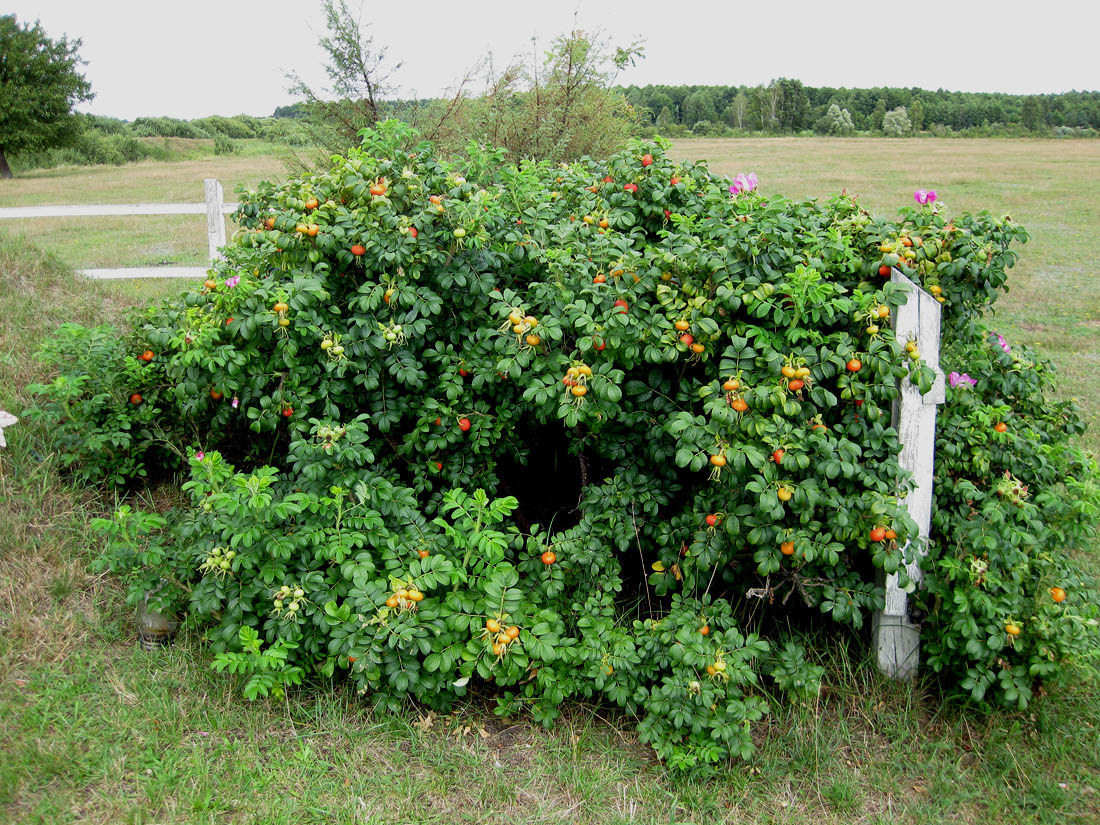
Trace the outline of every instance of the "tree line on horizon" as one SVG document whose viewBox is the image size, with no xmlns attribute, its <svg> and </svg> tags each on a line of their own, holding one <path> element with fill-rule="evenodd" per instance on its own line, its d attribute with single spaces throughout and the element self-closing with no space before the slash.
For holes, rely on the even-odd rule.
<svg viewBox="0 0 1100 825">
<path fill-rule="evenodd" d="M 1100 131 L 1100 91 L 1031 95 L 886 87 L 856 88 L 810 87 L 795 79 L 779 78 L 765 86 L 677 85 L 616 86 L 634 108 L 641 124 L 663 132 L 680 129 L 706 134 L 726 131 L 837 134 L 861 132 L 891 133 L 891 113 L 904 114 L 910 124 L 902 133 L 929 132 L 933 134 L 963 133 L 975 130 L 1040 133 L 1049 131 L 1086 130 Z"/>
<path fill-rule="evenodd" d="M 1095 137 L 1100 131 L 1100 92 L 1073 92 L 1039 95 L 1015 95 L 1003 93 L 972 93 L 884 87 L 857 89 L 805 86 L 798 81 L 780 78 L 763 87 L 679 85 L 616 86 L 612 90 L 628 102 L 634 118 L 633 131 L 640 135 L 716 136 L 752 133 L 842 135 L 865 134 L 959 136 L 1033 136 Z M 310 105 L 300 102 L 276 108 L 270 117 L 213 115 L 189 120 L 167 117 L 142 117 L 131 121 L 99 115 L 78 115 L 80 137 L 63 149 L 24 153 L 16 162 L 22 168 L 74 164 L 117 164 L 145 159 L 172 160 L 170 148 L 137 138 L 214 139 L 216 154 L 237 152 L 240 140 L 259 139 L 301 148 L 314 138 L 305 124 L 311 119 Z M 414 115 L 442 102 L 429 100 L 389 100 L 380 102 L 380 115 L 415 121 Z"/>
<path fill-rule="evenodd" d="M 809 87 L 794 79 L 779 78 L 764 86 L 676 85 L 616 86 L 612 88 L 632 106 L 638 133 L 674 136 L 752 133 L 844 135 L 848 134 L 929 135 L 1045 135 L 1095 137 L 1100 131 L 1100 91 L 1025 95 L 886 87 L 853 88 Z M 429 100 L 385 100 L 380 106 L 398 119 L 435 101 Z M 273 118 L 306 119 L 311 112 L 304 102 L 275 108 Z"/>
</svg>

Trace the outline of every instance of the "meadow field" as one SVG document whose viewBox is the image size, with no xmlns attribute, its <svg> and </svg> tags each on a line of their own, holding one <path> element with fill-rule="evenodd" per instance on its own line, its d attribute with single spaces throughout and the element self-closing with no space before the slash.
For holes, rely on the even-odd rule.
<svg viewBox="0 0 1100 825">
<path fill-rule="evenodd" d="M 105 495 L 74 489 L 57 475 L 43 434 L 26 421 L 5 432 L 10 445 L 0 453 L 0 698 L 0 822 L 23 823 L 528 823 L 988 823 L 1094 823 L 1100 820 L 1100 685 L 1086 681 L 1042 695 L 1026 713 L 987 712 L 944 696 L 929 678 L 910 686 L 886 682 L 874 672 L 863 637 L 832 634 L 820 648 L 828 686 L 815 703 L 780 708 L 756 730 L 757 754 L 711 781 L 693 781 L 668 773 L 638 741 L 631 722 L 601 707 L 572 705 L 552 731 L 492 714 L 492 700 L 476 698 L 452 715 L 438 716 L 411 706 L 401 715 L 380 715 L 339 681 L 292 692 L 283 702 L 247 703 L 231 679 L 213 674 L 199 634 L 184 632 L 173 647 L 150 653 L 139 648 L 119 583 L 87 569 L 94 547 L 88 521 L 116 503 Z M 1092 427 L 1083 442 L 1100 453 L 1100 283 L 1091 276 L 1100 214 L 1100 141 L 802 139 L 678 140 L 673 156 L 704 160 L 718 173 L 756 172 L 765 194 L 824 198 L 845 188 L 876 214 L 911 204 L 914 188 L 934 188 L 950 212 L 984 209 L 1011 216 L 1031 232 L 995 317 L 996 328 L 1010 340 L 1031 343 L 1059 366 L 1059 394 L 1078 398 Z M 126 309 L 188 286 L 178 281 L 87 283 L 73 277 L 73 267 L 200 263 L 207 247 L 202 217 L 0 221 L 0 408 L 19 413 L 28 401 L 23 387 L 43 374 L 32 353 L 63 321 L 124 323 Z M 218 177 L 227 191 L 285 174 L 273 154 L 35 172 L 0 184 L 0 205 L 201 200 L 203 177 Z"/>
</svg>

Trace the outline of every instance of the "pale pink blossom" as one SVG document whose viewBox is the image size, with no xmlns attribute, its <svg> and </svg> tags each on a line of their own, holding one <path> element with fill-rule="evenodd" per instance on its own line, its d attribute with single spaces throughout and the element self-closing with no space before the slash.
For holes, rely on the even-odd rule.
<svg viewBox="0 0 1100 825">
<path fill-rule="evenodd" d="M 729 187 L 730 196 L 734 196 L 743 192 L 750 192 L 755 190 L 758 185 L 758 179 L 755 173 L 738 173 Z"/>
</svg>

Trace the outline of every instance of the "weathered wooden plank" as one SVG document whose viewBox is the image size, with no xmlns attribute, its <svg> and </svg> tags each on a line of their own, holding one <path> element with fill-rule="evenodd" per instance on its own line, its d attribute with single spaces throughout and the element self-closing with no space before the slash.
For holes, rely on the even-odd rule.
<svg viewBox="0 0 1100 825">
<path fill-rule="evenodd" d="M 895 269 L 891 277 L 892 282 L 908 285 L 911 291 L 907 303 L 898 309 L 895 320 L 895 335 L 899 342 L 915 341 L 923 360 L 935 369 L 937 376 L 932 391 L 922 396 L 917 387 L 907 380 L 903 381 L 893 415 L 903 449 L 898 460 L 913 475 L 915 486 L 904 500 L 910 516 L 919 527 L 920 548 L 905 570 L 915 588 L 923 578 L 919 563 L 924 554 L 923 546 L 929 534 L 932 505 L 936 408 L 945 398 L 944 376 L 939 366 L 941 307 L 933 297 Z M 919 627 L 911 622 L 908 613 L 908 594 L 899 584 L 898 574 L 883 576 L 885 592 L 885 608 L 874 617 L 873 627 L 877 662 L 881 671 L 894 678 L 907 679 L 914 674 L 919 663 Z"/>
<path fill-rule="evenodd" d="M 207 227 L 209 256 L 213 261 L 220 256 L 220 250 L 226 243 L 225 223 L 223 215 L 223 187 L 217 179 L 204 179 L 204 186 L 207 220 Z"/>
<path fill-rule="evenodd" d="M 208 208 L 206 203 L 140 203 L 136 204 L 73 205 L 54 205 L 0 208 L 0 219 L 52 218 L 65 217 L 116 216 L 137 215 L 168 215 L 207 214 Z M 238 203 L 223 203 L 220 208 L 221 214 L 228 214 L 235 211 Z"/>
<path fill-rule="evenodd" d="M 146 267 L 142 268 L 92 269 L 77 270 L 77 274 L 91 279 L 101 280 L 149 278 L 188 278 L 196 280 L 205 279 L 208 269 L 204 267 Z"/>
</svg>

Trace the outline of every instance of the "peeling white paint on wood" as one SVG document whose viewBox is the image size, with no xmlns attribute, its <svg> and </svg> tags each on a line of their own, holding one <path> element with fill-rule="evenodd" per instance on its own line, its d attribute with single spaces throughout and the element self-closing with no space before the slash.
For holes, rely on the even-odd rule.
<svg viewBox="0 0 1100 825">
<path fill-rule="evenodd" d="M 919 586 L 922 576 L 920 564 L 930 529 L 935 441 L 936 407 L 945 401 L 944 375 L 939 366 L 941 307 L 933 297 L 894 268 L 890 281 L 908 286 L 911 292 L 907 303 L 898 309 L 895 320 L 895 335 L 899 342 L 915 341 L 923 361 L 936 370 L 936 379 L 930 392 L 922 396 L 916 386 L 906 379 L 902 381 L 894 418 L 902 446 L 899 462 L 913 476 L 915 487 L 904 500 L 910 516 L 919 527 L 921 542 L 913 560 L 905 567 L 913 586 Z M 919 627 L 909 620 L 907 592 L 899 586 L 897 573 L 884 576 L 885 608 L 874 616 L 873 628 L 877 663 L 880 670 L 893 678 L 906 679 L 913 677 L 919 662 Z"/>
<path fill-rule="evenodd" d="M 214 260 L 220 257 L 220 249 L 226 245 L 226 234 L 224 216 L 224 206 L 223 187 L 217 179 L 204 179 L 204 186 L 207 223 L 209 257 Z"/>
</svg>

